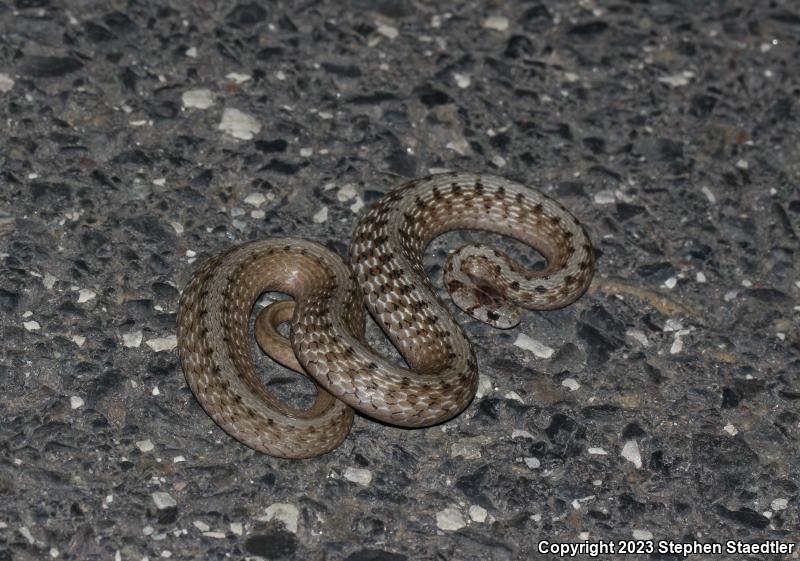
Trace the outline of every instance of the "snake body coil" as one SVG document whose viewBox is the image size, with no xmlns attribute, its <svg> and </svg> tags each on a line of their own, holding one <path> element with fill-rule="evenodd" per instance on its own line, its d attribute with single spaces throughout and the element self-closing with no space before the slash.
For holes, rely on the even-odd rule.
<svg viewBox="0 0 800 561">
<path fill-rule="evenodd" d="M 593 249 L 584 228 L 563 205 L 523 185 L 497 177 L 467 173 L 448 173 L 411 181 L 389 192 L 359 222 L 351 244 L 349 266 L 334 252 L 316 243 L 292 238 L 278 238 L 244 244 L 211 258 L 197 271 L 182 295 L 178 317 L 178 348 L 187 382 L 204 409 L 223 430 L 255 450 L 279 457 L 302 458 L 322 454 L 338 446 L 350 430 L 354 408 L 368 416 L 397 426 L 424 427 L 450 419 L 463 410 L 476 393 L 478 374 L 474 352 L 460 327 L 436 294 L 422 267 L 422 254 L 430 240 L 453 229 L 479 229 L 504 234 L 535 247 L 548 261 L 544 271 L 528 271 L 501 251 L 479 246 L 465 246 L 451 254 L 444 268 L 444 281 L 456 305 L 475 318 L 504 329 L 519 323 L 519 306 L 530 309 L 555 309 L 571 303 L 585 291 L 593 272 Z M 255 301 L 266 291 L 282 291 L 294 297 L 294 306 L 285 302 L 267 307 L 257 319 L 256 336 L 266 352 L 289 367 L 306 373 L 318 383 L 318 398 L 309 410 L 298 410 L 276 399 L 259 380 L 250 354 L 249 319 Z M 375 352 L 366 342 L 364 304 L 410 366 L 403 369 Z M 291 317 L 291 350 L 273 326 Z"/>
</svg>

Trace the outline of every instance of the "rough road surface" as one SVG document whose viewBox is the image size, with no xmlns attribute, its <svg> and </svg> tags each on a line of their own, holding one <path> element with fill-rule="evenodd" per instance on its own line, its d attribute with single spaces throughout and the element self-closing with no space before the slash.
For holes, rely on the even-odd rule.
<svg viewBox="0 0 800 561">
<path fill-rule="evenodd" d="M 479 2 L 353 1 L 254 2 L 0 0 L 0 560 L 297 559 L 316 561 L 461 561 L 546 559 L 538 542 L 633 540 L 797 542 L 799 538 L 800 234 L 800 58 L 800 6 L 792 2 L 529 1 Z M 558 198 L 585 223 L 597 247 L 597 282 L 578 303 L 557 312 L 525 313 L 520 328 L 498 332 L 453 309 L 475 346 L 482 376 L 479 396 L 461 417 L 438 427 L 405 431 L 357 417 L 349 439 L 328 456 L 291 462 L 256 454 L 224 434 L 202 411 L 184 382 L 174 347 L 178 293 L 203 259 L 238 242 L 284 234 L 318 240 L 343 253 L 357 220 L 367 206 L 402 180 L 445 169 L 488 172 L 529 183 Z M 464 241 L 487 241 L 536 262 L 535 256 L 509 241 L 470 232 L 443 236 L 427 249 L 426 263 L 438 287 L 447 250 Z M 259 355 L 258 362 L 272 389 L 298 403 L 309 403 L 309 385 Z M 394 352 L 372 326 L 370 336 L 385 353 Z M 656 554 L 646 559 L 682 559 L 678 554 Z"/>
</svg>

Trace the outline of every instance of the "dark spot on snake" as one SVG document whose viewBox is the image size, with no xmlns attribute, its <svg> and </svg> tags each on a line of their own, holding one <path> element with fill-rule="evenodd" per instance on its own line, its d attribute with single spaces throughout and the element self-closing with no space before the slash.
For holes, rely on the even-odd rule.
<svg viewBox="0 0 800 561">
<path fill-rule="evenodd" d="M 496 321 L 500 318 L 499 314 L 493 311 L 488 311 L 487 314 L 488 319 L 492 321 Z"/>
<path fill-rule="evenodd" d="M 543 294 L 547 292 L 547 291 L 546 287 L 542 285 L 537 285 L 534 290 L 538 293 L 541 294 Z"/>
<path fill-rule="evenodd" d="M 451 193 L 455 194 L 460 192 L 461 191 L 461 187 L 458 183 L 454 182 L 452 183 L 451 184 Z"/>
<path fill-rule="evenodd" d="M 537 203 L 534 207 L 534 210 L 537 214 L 541 214 L 543 210 L 543 206 L 541 203 Z"/>
<path fill-rule="evenodd" d="M 510 285 L 510 287 L 511 289 L 516 290 L 520 289 L 520 285 L 518 281 L 513 281 Z"/>
<path fill-rule="evenodd" d="M 521 193 L 517 193 L 515 198 L 516 200 L 516 202 L 521 204 L 524 200 L 524 195 Z"/>
</svg>

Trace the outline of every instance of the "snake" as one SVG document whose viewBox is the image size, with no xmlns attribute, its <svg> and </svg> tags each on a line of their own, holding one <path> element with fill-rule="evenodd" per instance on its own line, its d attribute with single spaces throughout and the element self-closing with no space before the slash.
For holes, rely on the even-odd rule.
<svg viewBox="0 0 800 561">
<path fill-rule="evenodd" d="M 188 387 L 214 422 L 232 437 L 256 451 L 282 458 L 310 458 L 332 451 L 348 436 L 355 412 L 394 426 L 413 428 L 436 425 L 459 415 L 476 396 L 479 366 L 471 343 L 425 272 L 422 257 L 431 240 L 452 229 L 483 230 L 513 238 L 536 249 L 546 260 L 545 268 L 527 269 L 505 252 L 482 245 L 467 245 L 451 252 L 443 268 L 443 283 L 455 305 L 474 319 L 505 330 L 520 323 L 521 309 L 554 310 L 572 303 L 586 291 L 594 271 L 594 249 L 585 228 L 563 204 L 537 190 L 508 179 L 481 173 L 449 172 L 406 181 L 380 198 L 359 220 L 349 246 L 349 262 L 321 243 L 288 236 L 242 243 L 211 257 L 198 268 L 182 292 L 177 317 L 178 352 Z M 251 352 L 250 320 L 257 300 L 266 292 L 283 292 L 292 298 L 268 305 L 255 318 L 255 338 L 267 355 L 314 380 L 318 395 L 308 409 L 293 407 L 273 394 L 258 376 Z M 365 334 L 366 310 L 406 361 L 404 367 L 369 346 Z M 279 326 L 289 323 L 289 337 L 280 334 Z"/>
</svg>

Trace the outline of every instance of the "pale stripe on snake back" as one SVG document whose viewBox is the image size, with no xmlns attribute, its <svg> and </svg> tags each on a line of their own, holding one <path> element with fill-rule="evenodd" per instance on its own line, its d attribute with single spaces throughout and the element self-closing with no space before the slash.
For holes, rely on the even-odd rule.
<svg viewBox="0 0 800 561">
<path fill-rule="evenodd" d="M 480 229 L 507 235 L 535 247 L 548 260 L 545 270 L 529 272 L 501 251 L 470 245 L 453 253 L 445 264 L 445 283 L 458 306 L 481 321 L 508 328 L 520 321 L 516 306 L 532 309 L 552 309 L 567 305 L 584 293 L 593 273 L 593 249 L 584 228 L 561 204 L 533 189 L 498 177 L 466 173 L 448 173 L 411 181 L 389 192 L 359 222 L 350 247 L 350 268 L 335 253 L 316 243 L 290 238 L 273 239 L 244 244 L 211 259 L 196 273 L 182 296 L 178 318 L 179 350 L 188 384 L 206 411 L 228 433 L 256 450 L 282 457 L 308 457 L 328 452 L 345 438 L 352 422 L 352 406 L 366 415 L 398 426 L 423 427 L 451 419 L 468 405 L 477 387 L 477 364 L 469 342 L 425 275 L 422 263 L 423 251 L 434 237 L 453 229 Z M 265 290 L 289 293 L 295 301 L 290 340 L 299 364 L 320 386 L 317 401 L 308 412 L 292 408 L 276 399 L 259 380 L 251 358 L 248 320 L 255 301 Z M 410 366 L 403 369 L 375 352 L 364 339 L 364 304 Z"/>
</svg>

